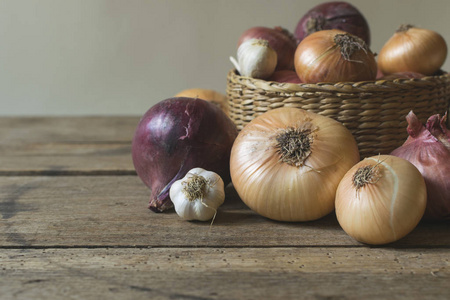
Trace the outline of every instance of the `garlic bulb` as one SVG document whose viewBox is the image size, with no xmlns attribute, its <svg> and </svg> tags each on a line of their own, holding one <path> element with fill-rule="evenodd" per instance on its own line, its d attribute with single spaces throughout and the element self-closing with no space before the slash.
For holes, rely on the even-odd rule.
<svg viewBox="0 0 450 300">
<path fill-rule="evenodd" d="M 259 39 L 249 39 L 240 45 L 237 52 L 237 62 L 232 56 L 230 59 L 238 71 L 243 76 L 261 79 L 266 79 L 272 75 L 275 70 L 277 63 L 277 54 L 275 50 L 269 46 L 269 42 L 267 40 Z"/>
<path fill-rule="evenodd" d="M 189 171 L 184 178 L 174 182 L 170 189 L 170 198 L 174 205 L 176 213 L 182 218 L 186 220 L 195 220 L 206 221 L 212 219 L 216 214 L 218 207 L 223 204 L 225 198 L 224 183 L 221 177 L 216 173 L 199 168 L 194 168 Z"/>
</svg>

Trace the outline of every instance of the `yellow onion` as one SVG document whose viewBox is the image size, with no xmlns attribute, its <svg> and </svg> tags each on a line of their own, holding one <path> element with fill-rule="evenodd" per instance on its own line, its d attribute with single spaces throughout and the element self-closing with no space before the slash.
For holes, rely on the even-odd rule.
<svg viewBox="0 0 450 300">
<path fill-rule="evenodd" d="M 189 89 L 186 89 L 181 91 L 174 96 L 175 97 L 182 97 L 197 98 L 211 102 L 216 105 L 220 107 L 228 116 L 229 112 L 229 107 L 226 96 L 223 94 L 214 90 L 209 89 L 197 88 L 193 88 Z"/>
<path fill-rule="evenodd" d="M 425 182 L 419 170 L 411 163 L 404 159 L 390 155 L 381 155 L 364 159 L 349 170 L 340 183 L 336 195 L 336 214 L 339 223 L 346 233 L 358 241 L 369 244 L 377 245 L 390 243 L 398 240 L 410 233 L 420 221 L 424 213 L 427 199 Z"/>
<path fill-rule="evenodd" d="M 244 203 L 253 210 L 263 216 L 274 220 L 285 221 L 307 221 L 319 219 L 333 211 L 335 195 L 338 184 L 344 175 L 353 165 L 359 161 L 359 154 L 356 142 L 350 131 L 340 123 L 330 118 L 300 109 L 284 107 L 272 110 L 260 115 L 244 127 L 233 144 L 230 160 L 230 168 L 233 185 Z"/>
<path fill-rule="evenodd" d="M 301 81 L 306 83 L 329 82 L 343 82 L 347 81 L 354 82 L 359 81 L 374 80 L 377 75 L 377 64 L 373 54 L 363 40 L 355 36 L 340 30 L 332 29 L 334 30 L 322 30 L 311 34 L 301 41 L 296 50 L 294 60 L 295 69 Z"/>
<path fill-rule="evenodd" d="M 447 46 L 443 37 L 435 31 L 414 27 L 410 25 L 402 25 L 385 44 L 378 55 L 378 67 L 384 75 L 401 72 L 414 72 L 426 75 L 432 75 L 439 70 L 444 63 L 447 55 Z"/>
</svg>

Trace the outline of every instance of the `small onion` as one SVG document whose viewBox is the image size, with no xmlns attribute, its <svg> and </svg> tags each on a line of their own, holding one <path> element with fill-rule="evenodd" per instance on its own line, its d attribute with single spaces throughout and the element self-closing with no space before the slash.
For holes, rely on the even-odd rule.
<svg viewBox="0 0 450 300">
<path fill-rule="evenodd" d="M 385 76 L 378 67 L 377 72 L 376 79 L 378 80 Z"/>
<path fill-rule="evenodd" d="M 447 55 L 447 46 L 445 41 L 441 35 L 431 30 L 419 28 L 409 25 L 402 25 L 397 31 L 385 44 L 382 48 L 378 56 L 378 68 L 386 75 L 394 73 L 407 71 L 420 73 L 426 75 L 432 75 L 439 70 L 444 63 Z"/>
<path fill-rule="evenodd" d="M 284 107 L 268 111 L 254 119 L 244 127 L 236 139 L 232 149 L 230 161 L 230 170 L 233 184 L 243 202 L 253 210 L 263 216 L 274 220 L 285 221 L 307 221 L 319 219 L 333 211 L 336 189 L 342 177 L 359 159 L 359 154 L 356 142 L 349 130 L 340 123 L 330 118 L 300 109 Z"/>
<path fill-rule="evenodd" d="M 273 81 L 281 83 L 293 83 L 297 84 L 301 83 L 301 81 L 296 72 L 292 70 L 278 70 L 280 71 L 276 71 L 266 80 L 269 81 Z"/>
<path fill-rule="evenodd" d="M 419 79 L 424 77 L 424 75 L 416 72 L 397 72 L 399 73 L 394 73 L 387 75 L 385 75 L 378 79 L 382 80 L 386 80 L 405 79 Z"/>
<path fill-rule="evenodd" d="M 426 204 L 426 187 L 423 177 L 414 165 L 404 159 L 389 155 L 381 155 L 364 159 L 349 170 L 340 183 L 336 195 L 336 215 L 339 223 L 346 233 L 358 241 L 369 244 L 377 245 L 390 243 L 396 241 L 410 233 L 420 221 L 424 213 Z"/>
<path fill-rule="evenodd" d="M 364 40 L 367 45 L 370 45 L 370 31 L 369 26 L 365 18 L 359 10 L 347 2 L 326 2 L 314 7 L 303 16 L 298 23 L 294 34 L 300 43 L 306 36 L 307 36 L 317 31 L 323 30 L 338 29 L 349 33 L 355 35 Z"/>
<path fill-rule="evenodd" d="M 237 133 L 237 129 L 229 117 L 219 108 L 210 102 L 200 99 L 179 97 L 167 99 L 158 103 L 149 109 L 144 115 L 137 126 L 132 143 L 132 157 L 134 166 L 139 177 L 151 190 L 149 207 L 152 211 L 161 212 L 174 206 L 168 195 L 170 188 L 174 182 L 184 177 L 188 171 L 196 167 L 206 169 L 219 174 L 226 184 L 230 182 L 229 167 L 229 160 L 231 148 Z"/>
<path fill-rule="evenodd" d="M 294 70 L 294 55 L 297 45 L 296 41 L 292 34 L 285 29 L 281 27 L 270 28 L 264 27 L 252 27 L 242 33 L 238 41 L 237 48 L 246 41 L 250 39 L 260 39 L 267 40 L 271 48 L 273 48 L 277 54 L 277 64 L 276 69 L 278 70 L 289 69 Z"/>
<path fill-rule="evenodd" d="M 393 151 L 391 154 L 406 159 L 416 166 L 424 178 L 427 189 L 427 207 L 425 212 L 424 219 L 432 221 L 437 221 L 450 220 L 450 132 L 445 125 L 446 115 L 442 118 L 438 115 L 433 115 L 429 119 L 424 127 L 415 114 L 411 111 L 406 117 L 408 124 L 407 131 L 409 136 L 403 145 Z"/>
<path fill-rule="evenodd" d="M 175 95 L 174 97 L 181 97 L 198 98 L 204 100 L 209 101 L 218 106 L 228 115 L 229 111 L 229 107 L 227 99 L 227 97 L 223 94 L 214 90 L 209 89 L 197 88 L 190 88 L 192 89 L 187 89 L 180 92 Z"/>
<path fill-rule="evenodd" d="M 299 45 L 295 53 L 295 69 L 301 81 L 307 83 L 328 82 L 359 81 L 374 80 L 377 75 L 377 64 L 373 54 L 362 39 L 350 34 L 339 30 L 323 30 L 314 33 L 305 38 Z"/>
</svg>

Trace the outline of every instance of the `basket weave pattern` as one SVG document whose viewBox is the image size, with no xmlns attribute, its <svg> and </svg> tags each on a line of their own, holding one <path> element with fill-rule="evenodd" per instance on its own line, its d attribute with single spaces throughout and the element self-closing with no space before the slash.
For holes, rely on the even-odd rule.
<svg viewBox="0 0 450 300">
<path fill-rule="evenodd" d="M 300 108 L 332 118 L 342 123 L 351 131 L 357 142 L 362 158 L 380 154 L 387 154 L 404 143 L 408 135 L 406 131 L 407 123 L 405 118 L 411 109 L 424 124 L 430 115 L 438 113 L 442 115 L 448 110 L 450 99 L 450 75 L 432 76 L 416 79 L 404 79 L 371 81 L 350 83 L 340 83 L 296 84 L 272 82 L 240 76 L 232 69 L 227 75 L 227 96 L 230 107 L 230 117 L 240 130 L 254 118 L 269 110 L 281 107 L 291 107 Z"/>
</svg>

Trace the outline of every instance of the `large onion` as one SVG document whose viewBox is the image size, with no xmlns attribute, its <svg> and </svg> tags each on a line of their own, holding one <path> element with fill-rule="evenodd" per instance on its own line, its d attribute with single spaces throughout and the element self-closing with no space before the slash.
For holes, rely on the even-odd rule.
<svg viewBox="0 0 450 300">
<path fill-rule="evenodd" d="M 348 129 L 340 123 L 330 118 L 300 109 L 284 107 L 268 111 L 251 121 L 239 134 L 233 146 L 230 161 L 230 168 L 233 185 L 244 203 L 261 215 L 271 219 L 282 221 L 306 221 L 315 220 L 329 214 L 334 208 L 334 200 L 337 187 L 341 179 L 350 168 L 359 161 L 359 152 L 354 138 Z"/>
<path fill-rule="evenodd" d="M 355 36 L 340 30 L 332 29 L 334 30 L 324 30 L 316 32 L 308 36 L 299 44 L 295 53 L 295 69 L 301 81 L 307 83 L 330 82 L 349 82 L 373 80 L 377 77 L 377 64 L 373 54 L 363 40 Z"/>
<path fill-rule="evenodd" d="M 198 167 L 212 171 L 220 175 L 226 184 L 230 182 L 229 167 L 229 160 L 231 148 L 234 140 L 237 135 L 237 129 L 233 123 L 220 108 L 210 102 L 204 100 L 191 98 L 170 98 L 156 104 L 145 113 L 138 125 L 132 143 L 132 155 L 134 166 L 139 177 L 151 190 L 149 209 L 156 211 L 163 211 L 174 206 L 169 198 L 169 191 L 172 183 L 184 177 L 189 170 Z"/>
<path fill-rule="evenodd" d="M 322 30 L 337 29 L 350 33 L 364 40 L 366 44 L 370 46 L 370 32 L 368 24 L 365 18 L 360 11 L 350 4 L 346 2 L 327 2 L 314 7 L 303 16 L 298 23 L 294 34 L 300 43 L 304 38 L 312 33 Z"/>
</svg>

